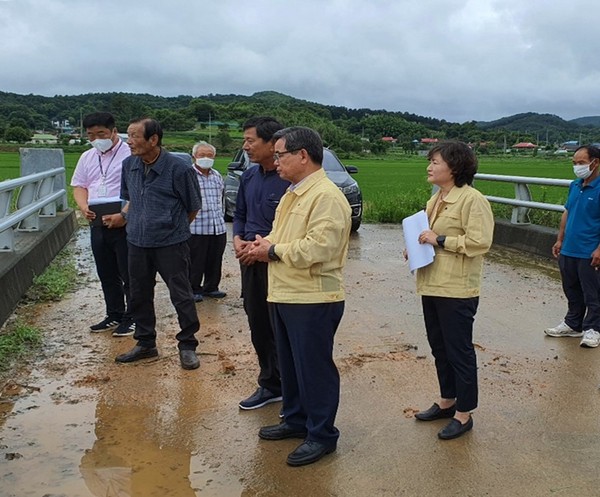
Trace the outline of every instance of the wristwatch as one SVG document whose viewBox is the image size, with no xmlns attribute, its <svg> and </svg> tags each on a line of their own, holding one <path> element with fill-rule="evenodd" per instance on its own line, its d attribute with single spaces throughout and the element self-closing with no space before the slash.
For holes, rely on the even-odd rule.
<svg viewBox="0 0 600 497">
<path fill-rule="evenodd" d="M 271 244 L 268 250 L 268 256 L 271 261 L 280 261 L 280 257 L 275 253 L 275 244 Z"/>
<path fill-rule="evenodd" d="M 437 236 L 436 241 L 439 247 L 444 248 L 446 237 L 445 235 L 439 235 L 441 236 Z"/>
<path fill-rule="evenodd" d="M 126 222 L 127 220 L 127 212 L 122 210 L 120 213 L 120 214 Z"/>
</svg>

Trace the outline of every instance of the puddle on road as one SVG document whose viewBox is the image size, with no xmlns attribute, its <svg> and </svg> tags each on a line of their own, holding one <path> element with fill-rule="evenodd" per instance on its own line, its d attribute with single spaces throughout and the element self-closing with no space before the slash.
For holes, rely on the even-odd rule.
<svg viewBox="0 0 600 497">
<path fill-rule="evenodd" d="M 123 367 L 114 363 L 111 357 L 133 345 L 130 339 L 115 340 L 108 334 L 90 335 L 87 328 L 91 320 L 102 317 L 102 309 L 97 308 L 100 291 L 87 245 L 89 232 L 81 230 L 74 245 L 82 284 L 75 294 L 58 303 L 40 305 L 25 309 L 28 315 L 44 332 L 45 342 L 31 373 L 23 371 L 5 384 L 0 396 L 0 496 L 5 497 L 88 497 L 131 497 L 240 496 L 244 488 L 219 455 L 203 449 L 206 436 L 218 422 L 215 418 L 218 403 L 213 388 L 201 383 L 199 375 L 187 374 L 180 369 L 173 334 L 165 338 L 161 358 L 156 362 Z M 164 329 L 174 322 L 173 311 L 169 310 L 161 320 Z M 159 301 L 169 301 L 164 294 Z M 222 377 L 215 374 L 217 384 Z M 158 291 L 164 293 L 159 282 Z"/>
</svg>

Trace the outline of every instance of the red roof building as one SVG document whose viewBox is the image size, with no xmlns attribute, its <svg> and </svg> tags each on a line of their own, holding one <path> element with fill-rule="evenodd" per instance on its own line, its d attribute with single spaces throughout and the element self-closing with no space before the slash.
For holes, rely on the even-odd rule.
<svg viewBox="0 0 600 497">
<path fill-rule="evenodd" d="M 534 144 L 530 142 L 521 142 L 512 146 L 512 148 L 519 149 L 534 149 L 538 147 Z"/>
</svg>

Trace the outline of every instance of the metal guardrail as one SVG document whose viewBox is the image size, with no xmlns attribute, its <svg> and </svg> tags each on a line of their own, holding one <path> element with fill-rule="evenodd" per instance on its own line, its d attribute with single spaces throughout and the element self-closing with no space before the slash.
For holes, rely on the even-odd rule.
<svg viewBox="0 0 600 497">
<path fill-rule="evenodd" d="M 541 185 L 567 187 L 571 184 L 572 180 L 568 180 L 544 178 L 513 176 L 477 173 L 474 179 L 479 180 L 514 183 L 515 187 L 515 199 L 485 195 L 488 201 L 503 204 L 514 206 L 511 217 L 511 223 L 522 225 L 530 224 L 529 215 L 529 209 L 535 209 L 548 210 L 558 212 L 564 212 L 564 205 L 537 202 L 533 201 L 530 189 L 528 185 L 532 184 Z"/>
<path fill-rule="evenodd" d="M 14 231 L 34 232 L 39 230 L 39 217 L 56 217 L 57 204 L 62 212 L 67 209 L 66 202 L 57 202 L 65 198 L 66 192 L 64 188 L 56 190 L 54 186 L 56 177 L 65 174 L 65 168 L 63 167 L 0 182 L 0 252 L 14 252 Z M 17 199 L 13 202 L 17 209 L 11 212 L 14 195 Z"/>
</svg>

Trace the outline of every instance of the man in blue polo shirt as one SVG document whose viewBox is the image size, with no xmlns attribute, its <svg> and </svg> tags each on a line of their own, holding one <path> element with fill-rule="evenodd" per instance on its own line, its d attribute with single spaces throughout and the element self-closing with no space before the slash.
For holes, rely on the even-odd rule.
<svg viewBox="0 0 600 497">
<path fill-rule="evenodd" d="M 271 230 L 276 208 L 290 183 L 280 178 L 277 173 L 274 158 L 274 143 L 272 139 L 273 134 L 284 127 L 272 117 L 257 117 L 249 120 L 243 125 L 244 133 L 244 149 L 252 162 L 259 165 L 247 169 L 242 175 L 236 202 L 236 208 L 233 221 L 233 240 L 235 253 L 240 262 L 242 281 L 242 292 L 244 308 L 247 315 L 253 345 L 257 354 L 260 370 L 258 377 L 258 388 L 250 396 L 239 403 L 240 409 L 248 410 L 260 408 L 268 404 L 282 400 L 281 381 L 275 342 L 275 336 L 269 316 L 267 300 L 268 286 L 267 263 L 250 260 L 247 255 L 257 235 L 266 236 Z"/>
<path fill-rule="evenodd" d="M 546 329 L 545 334 L 554 337 L 582 337 L 580 346 L 594 348 L 600 346 L 600 275 L 598 271 L 600 264 L 600 181 L 599 177 L 600 157 L 600 149 L 594 146 L 588 145 L 577 148 L 573 157 L 573 170 L 578 179 L 571 183 L 564 212 L 562 216 L 557 240 L 551 251 L 559 260 L 563 289 L 568 301 L 568 311 L 563 321 L 555 327 Z"/>
<path fill-rule="evenodd" d="M 156 318 L 154 304 L 154 291 L 157 271 L 168 287 L 171 300 L 176 310 L 181 331 L 176 335 L 182 369 L 195 369 L 199 367 L 199 361 L 195 352 L 198 342 L 194 335 L 200 327 L 189 279 L 190 255 L 187 241 L 191 235 L 189 226 L 201 206 L 201 192 L 191 165 L 160 147 L 163 133 L 159 123 L 152 119 L 140 119 L 132 122 L 128 128 L 128 141 L 132 155 L 123 162 L 121 196 L 129 202 L 126 208 L 127 236 L 129 246 L 130 308 L 136 327 L 134 337 L 138 344 L 128 352 L 115 357 L 116 362 L 125 363 L 158 356 L 156 345 Z"/>
</svg>

